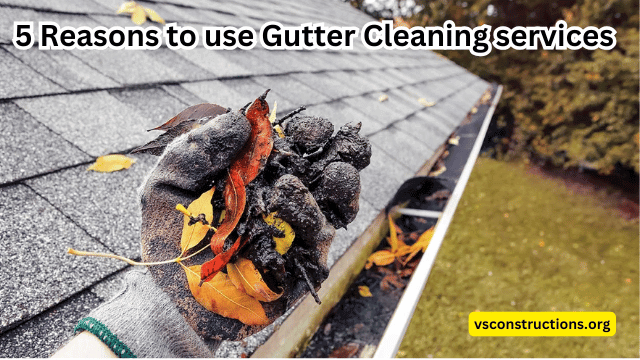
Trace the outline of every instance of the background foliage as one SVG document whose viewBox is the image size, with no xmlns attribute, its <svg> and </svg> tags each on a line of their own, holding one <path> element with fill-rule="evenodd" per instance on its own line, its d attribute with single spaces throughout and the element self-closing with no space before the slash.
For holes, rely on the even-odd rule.
<svg viewBox="0 0 640 360">
<path fill-rule="evenodd" d="M 610 26 L 616 29 L 617 46 L 612 51 L 576 51 L 512 50 L 502 51 L 494 49 L 487 57 L 476 57 L 465 51 L 443 51 L 444 55 L 487 80 L 497 82 L 505 86 L 500 105 L 496 112 L 497 123 L 504 135 L 496 144 L 497 154 L 503 156 L 524 155 L 567 167 L 572 166 L 595 169 L 604 174 L 609 174 L 615 169 L 631 169 L 637 174 L 639 169 L 638 126 L 638 80 L 638 2 L 634 0 L 561 0 L 553 1 L 529 0 L 416 0 L 415 14 L 405 20 L 412 26 L 442 26 L 445 20 L 453 20 L 459 26 L 491 25 L 493 30 L 499 26 L 553 26 L 557 20 L 564 19 L 568 26 Z M 366 2 L 354 1 L 353 5 L 366 10 Z M 412 5 L 400 0 L 393 5 L 399 8 Z M 377 14 L 386 13 L 377 9 Z"/>
</svg>

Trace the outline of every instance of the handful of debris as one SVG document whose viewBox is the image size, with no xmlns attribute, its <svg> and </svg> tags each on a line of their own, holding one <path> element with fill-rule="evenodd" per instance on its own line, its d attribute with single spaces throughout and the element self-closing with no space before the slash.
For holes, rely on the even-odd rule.
<svg viewBox="0 0 640 360">
<path fill-rule="evenodd" d="M 157 129 L 167 131 L 155 140 L 136 150 L 162 156 L 142 188 L 142 256 L 146 263 L 162 262 L 149 268 L 155 281 L 168 293 L 190 325 L 204 338 L 237 340 L 256 332 L 281 315 L 308 290 L 319 300 L 315 292 L 328 275 L 327 254 L 337 228 L 345 228 L 357 216 L 360 187 L 359 171 L 369 164 L 371 153 L 370 141 L 359 135 L 360 124 L 347 124 L 334 133 L 333 123 L 324 118 L 300 114 L 304 107 L 276 121 L 274 113 L 270 118 L 265 94 L 236 112 L 210 103 L 190 107 Z M 210 204 L 211 213 L 196 213 L 179 206 L 184 215 L 175 210 L 177 204 L 190 204 L 204 198 L 205 208 Z M 204 229 L 204 237 L 184 243 L 185 234 L 194 233 L 196 225 Z M 179 265 L 163 262 L 177 255 Z"/>
</svg>

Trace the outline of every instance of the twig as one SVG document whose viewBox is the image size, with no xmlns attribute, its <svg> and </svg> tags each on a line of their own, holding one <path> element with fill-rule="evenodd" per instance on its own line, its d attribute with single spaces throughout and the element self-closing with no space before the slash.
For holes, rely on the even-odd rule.
<svg viewBox="0 0 640 360">
<path fill-rule="evenodd" d="M 282 124 L 282 122 L 291 117 L 305 110 L 306 110 L 306 106 L 302 106 L 297 109 L 292 111 L 286 115 L 279 119 L 277 119 L 274 121 L 274 125 L 278 125 Z"/>
<path fill-rule="evenodd" d="M 294 262 L 297 268 L 301 271 L 306 282 L 309 288 L 310 292 L 314 298 L 317 304 L 321 304 L 321 301 L 312 284 L 303 266 L 299 263 L 297 259 L 294 258 Z"/>
</svg>

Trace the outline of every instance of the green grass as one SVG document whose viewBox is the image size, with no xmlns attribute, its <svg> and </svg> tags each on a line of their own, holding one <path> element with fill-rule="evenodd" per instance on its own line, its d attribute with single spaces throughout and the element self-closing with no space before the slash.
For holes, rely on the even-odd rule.
<svg viewBox="0 0 640 360">
<path fill-rule="evenodd" d="M 602 195 L 589 196 L 573 194 L 560 182 L 528 174 L 524 164 L 501 162 L 481 157 L 476 165 L 440 251 L 399 352 L 400 357 L 638 357 L 639 351 L 639 250 L 638 223 L 621 219 L 614 210 L 603 206 Z M 611 337 L 471 337 L 468 332 L 468 315 L 474 310 L 487 311 L 613 311 L 617 317 L 617 333 Z"/>
</svg>

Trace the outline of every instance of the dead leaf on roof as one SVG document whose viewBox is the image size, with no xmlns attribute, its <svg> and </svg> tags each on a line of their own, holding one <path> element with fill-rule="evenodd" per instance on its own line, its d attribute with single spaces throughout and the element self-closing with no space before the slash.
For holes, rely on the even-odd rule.
<svg viewBox="0 0 640 360">
<path fill-rule="evenodd" d="M 448 143 L 455 146 L 459 145 L 460 136 L 457 136 L 449 138 Z"/>
<path fill-rule="evenodd" d="M 359 288 L 358 289 L 360 296 L 365 297 L 371 297 L 373 296 L 368 286 L 362 285 L 357 287 Z"/>
<path fill-rule="evenodd" d="M 112 172 L 130 168 L 136 161 L 133 159 L 123 155 L 119 154 L 112 154 L 112 155 L 99 156 L 96 160 L 87 170 L 88 171 L 90 170 L 100 172 Z"/>
<path fill-rule="evenodd" d="M 425 107 L 431 107 L 435 105 L 437 103 L 433 101 L 429 101 L 424 98 L 420 98 L 419 97 L 418 102 Z"/>
<path fill-rule="evenodd" d="M 123 14 L 121 13 L 131 14 L 131 18 L 133 22 L 137 25 L 141 25 L 147 21 L 147 18 L 152 21 L 163 24 L 165 24 L 165 20 L 161 17 L 153 10 L 149 8 L 144 7 L 134 1 L 127 1 L 121 5 L 117 11 L 117 14 Z"/>
<path fill-rule="evenodd" d="M 389 97 L 387 96 L 389 95 L 383 94 L 379 96 L 378 101 L 381 102 L 387 101 Z"/>
<path fill-rule="evenodd" d="M 473 114 L 477 113 L 478 109 L 478 108 L 474 106 L 471 110 L 470 113 Z"/>
</svg>

